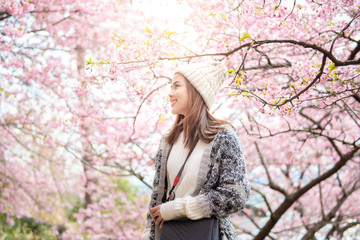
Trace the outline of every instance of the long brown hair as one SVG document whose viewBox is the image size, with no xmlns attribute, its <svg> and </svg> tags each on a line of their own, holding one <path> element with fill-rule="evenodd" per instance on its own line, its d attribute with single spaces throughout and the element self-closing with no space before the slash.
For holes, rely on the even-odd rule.
<svg viewBox="0 0 360 240">
<path fill-rule="evenodd" d="M 164 139 L 172 146 L 177 140 L 181 132 L 184 131 L 184 143 L 185 147 L 191 148 L 195 145 L 197 138 L 209 144 L 215 137 L 217 133 L 225 128 L 224 124 L 225 125 L 231 125 L 229 122 L 222 120 L 216 118 L 210 114 L 205 103 L 203 99 L 196 89 L 192 85 L 184 76 L 186 84 L 187 90 L 189 97 L 189 103 L 188 107 L 189 111 L 187 115 L 178 114 L 174 123 L 169 133 Z"/>
</svg>

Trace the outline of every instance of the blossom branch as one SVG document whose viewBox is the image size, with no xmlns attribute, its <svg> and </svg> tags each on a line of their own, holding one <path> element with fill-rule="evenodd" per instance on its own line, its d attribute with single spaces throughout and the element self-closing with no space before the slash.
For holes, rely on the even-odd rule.
<svg viewBox="0 0 360 240">
<path fill-rule="evenodd" d="M 283 194 L 285 197 L 288 196 L 288 192 L 284 189 L 275 183 L 274 182 L 271 177 L 266 165 L 264 159 L 260 150 L 257 142 L 255 140 L 255 143 L 256 149 L 259 155 L 262 165 L 263 165 L 266 172 L 267 177 L 269 181 L 269 186 L 270 188 L 279 192 Z"/>
<path fill-rule="evenodd" d="M 302 196 L 316 185 L 325 180 L 337 172 L 351 159 L 355 156 L 356 153 L 360 148 L 356 147 L 344 154 L 339 155 L 340 157 L 337 163 L 330 169 L 325 172 L 321 175 L 312 180 L 307 184 L 295 192 L 288 195 L 279 207 L 275 210 L 273 214 L 271 214 L 270 218 L 267 222 L 255 237 L 254 240 L 261 240 L 266 238 L 284 213 Z"/>
</svg>

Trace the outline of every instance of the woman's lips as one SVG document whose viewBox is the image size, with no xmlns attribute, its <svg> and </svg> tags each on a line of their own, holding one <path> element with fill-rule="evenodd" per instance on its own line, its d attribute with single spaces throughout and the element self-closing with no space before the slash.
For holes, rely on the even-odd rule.
<svg viewBox="0 0 360 240">
<path fill-rule="evenodd" d="M 171 106 L 173 106 L 176 102 L 176 100 L 171 100 Z"/>
</svg>

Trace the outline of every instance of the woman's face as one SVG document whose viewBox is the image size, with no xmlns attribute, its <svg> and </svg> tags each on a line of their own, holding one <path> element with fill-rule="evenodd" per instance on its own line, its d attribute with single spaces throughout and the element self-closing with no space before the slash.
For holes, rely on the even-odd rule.
<svg viewBox="0 0 360 240">
<path fill-rule="evenodd" d="M 187 115 L 188 111 L 189 101 L 189 97 L 188 90 L 186 85 L 186 81 L 187 81 L 184 76 L 178 73 L 176 73 L 173 78 L 171 85 L 171 90 L 169 94 L 172 110 L 171 112 L 174 114 L 181 114 L 185 116 Z"/>
</svg>

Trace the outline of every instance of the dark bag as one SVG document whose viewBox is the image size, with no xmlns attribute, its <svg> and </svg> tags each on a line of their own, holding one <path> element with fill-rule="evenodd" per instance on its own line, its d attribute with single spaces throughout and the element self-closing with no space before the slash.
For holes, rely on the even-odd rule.
<svg viewBox="0 0 360 240">
<path fill-rule="evenodd" d="M 161 232 L 161 240 L 219 240 L 219 221 L 215 216 L 210 218 L 205 218 L 198 220 L 191 220 L 187 219 L 177 220 L 173 220 L 164 222 Z"/>
</svg>

